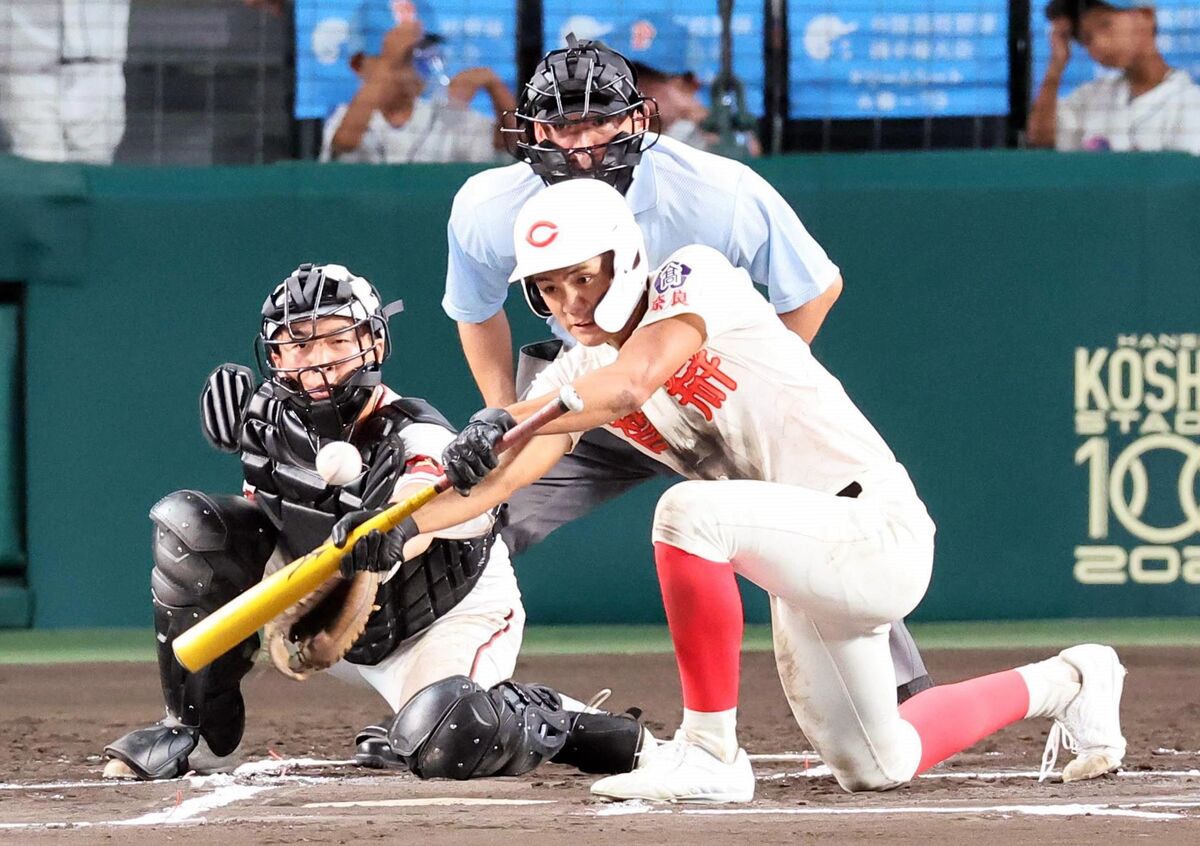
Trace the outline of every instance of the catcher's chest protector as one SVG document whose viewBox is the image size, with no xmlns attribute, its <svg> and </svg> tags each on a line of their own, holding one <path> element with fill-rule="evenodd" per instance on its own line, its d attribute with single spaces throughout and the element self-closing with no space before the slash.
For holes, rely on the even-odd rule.
<svg viewBox="0 0 1200 846">
<path fill-rule="evenodd" d="M 289 406 L 277 399 L 267 389 L 258 391 L 248 406 L 241 440 L 243 473 L 247 483 L 255 487 L 255 500 L 280 530 L 280 540 L 293 554 L 302 554 L 325 542 L 335 521 L 350 510 L 385 507 L 405 467 L 405 450 L 401 430 L 414 423 L 429 423 L 454 431 L 448 420 L 422 399 L 404 398 L 384 406 L 360 425 L 351 439 L 363 455 L 365 472 L 344 487 L 329 487 L 315 470 L 316 436 Z M 405 639 L 419 633 L 458 604 L 474 586 L 484 570 L 497 534 L 494 530 L 485 536 L 466 540 L 436 539 L 424 554 L 402 564 L 400 570 L 379 588 L 375 604 L 380 607 L 370 615 L 365 631 L 345 657 L 354 663 L 372 665 L 384 659 Z"/>
</svg>

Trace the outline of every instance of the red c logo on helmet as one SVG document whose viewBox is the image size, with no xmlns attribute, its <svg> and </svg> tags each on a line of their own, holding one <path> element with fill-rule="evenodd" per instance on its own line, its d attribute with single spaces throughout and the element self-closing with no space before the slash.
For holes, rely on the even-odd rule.
<svg viewBox="0 0 1200 846">
<path fill-rule="evenodd" d="M 557 225 L 552 222 L 543 220 L 534 223 L 530 228 L 527 234 L 526 239 L 527 243 L 537 248 L 543 248 L 549 245 L 557 237 L 558 231 Z"/>
</svg>

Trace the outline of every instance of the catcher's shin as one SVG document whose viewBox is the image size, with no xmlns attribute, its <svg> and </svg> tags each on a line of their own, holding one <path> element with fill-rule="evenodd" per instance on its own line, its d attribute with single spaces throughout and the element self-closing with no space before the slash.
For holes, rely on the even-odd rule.
<svg viewBox="0 0 1200 846">
<path fill-rule="evenodd" d="M 374 530 L 389 531 L 450 486 L 450 480 L 443 474 L 435 483 L 362 524 L 350 534 L 345 548 L 328 543 L 288 565 L 238 596 L 175 640 L 173 647 L 180 664 L 193 672 L 204 667 L 253 634 L 268 622 L 316 590 L 337 573 L 343 555 L 362 537 Z M 500 452 L 524 443 L 535 434 L 540 427 L 570 411 L 582 411 L 582 402 L 571 386 L 565 386 L 557 397 L 505 434 L 495 449 Z"/>
</svg>

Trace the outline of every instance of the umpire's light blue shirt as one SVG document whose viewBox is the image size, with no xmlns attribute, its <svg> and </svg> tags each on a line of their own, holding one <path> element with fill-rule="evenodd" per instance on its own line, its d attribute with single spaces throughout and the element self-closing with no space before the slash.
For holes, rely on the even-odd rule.
<svg viewBox="0 0 1200 846">
<path fill-rule="evenodd" d="M 656 267 L 679 248 L 697 243 L 721 250 L 734 265 L 747 269 L 755 283 L 765 284 L 777 313 L 789 312 L 815 298 L 832 284 L 840 272 L 782 197 L 765 180 L 743 164 L 696 149 L 664 136 L 642 156 L 626 198 L 644 233 L 651 267 Z M 508 291 L 508 277 L 516 266 L 512 226 L 519 208 L 545 184 L 524 162 L 474 174 L 456 194 L 448 227 L 449 257 L 443 308 L 453 320 L 478 324 L 502 310 Z M 558 335 L 565 335 L 549 320 Z"/>
</svg>

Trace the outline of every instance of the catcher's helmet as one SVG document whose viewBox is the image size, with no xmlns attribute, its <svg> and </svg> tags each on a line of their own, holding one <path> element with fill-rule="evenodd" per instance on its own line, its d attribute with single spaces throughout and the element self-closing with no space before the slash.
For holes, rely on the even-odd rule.
<svg viewBox="0 0 1200 846">
<path fill-rule="evenodd" d="M 572 266 L 608 252 L 613 254 L 613 277 L 610 287 L 596 307 L 593 321 L 606 332 L 617 333 L 624 327 L 645 292 L 650 271 L 642 232 L 624 198 L 610 186 L 595 180 L 572 180 L 543 189 L 527 201 L 518 214 L 514 227 L 514 238 L 517 266 L 508 281 L 521 283 L 531 310 L 539 316 L 550 317 L 551 313 L 532 278 L 537 274 Z"/>
<path fill-rule="evenodd" d="M 336 264 L 302 264 L 277 286 L 263 304 L 261 328 L 256 343 L 256 358 L 260 369 L 276 396 L 290 403 L 324 435 L 339 438 L 356 419 L 375 386 L 381 382 L 380 368 L 391 352 L 388 318 L 403 309 L 402 301 L 383 306 L 378 292 L 367 280 Z M 337 360 L 317 362 L 299 367 L 283 367 L 278 352 L 283 346 L 309 343 L 345 334 L 354 340 L 353 348 Z M 360 365 L 335 383 L 330 383 L 327 369 L 360 359 Z M 306 371 L 321 376 L 319 399 L 303 387 L 301 377 Z M 346 318 L 348 322 L 319 332 L 318 321 L 330 317 Z M 376 342 L 382 342 L 382 354 L 377 353 Z"/>
<path fill-rule="evenodd" d="M 625 57 L 598 41 L 577 40 L 573 34 L 567 34 L 567 47 L 548 53 L 522 91 L 517 108 L 504 128 L 506 142 L 511 155 L 529 164 L 547 184 L 580 177 L 599 178 L 624 193 L 631 183 L 634 169 L 644 151 L 653 145 L 657 135 L 648 131 L 657 113 L 657 104 L 642 95 L 637 86 L 637 72 Z M 584 147 L 564 148 L 548 140 L 538 141 L 534 127 L 539 124 L 559 127 L 602 119 L 623 119 L 626 115 L 645 118 L 630 132 L 621 132 L 605 143 Z M 589 159 L 592 167 L 582 167 L 579 158 Z"/>
</svg>

